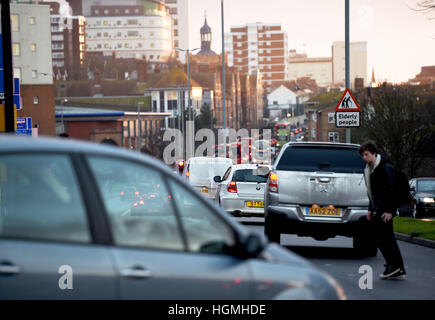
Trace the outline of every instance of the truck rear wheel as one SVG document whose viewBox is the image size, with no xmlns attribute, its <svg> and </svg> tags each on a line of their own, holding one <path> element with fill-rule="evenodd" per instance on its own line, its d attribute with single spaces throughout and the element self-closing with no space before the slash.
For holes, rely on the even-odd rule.
<svg viewBox="0 0 435 320">
<path fill-rule="evenodd" d="M 265 234 L 271 242 L 275 242 L 278 244 L 280 244 L 280 232 L 269 223 L 266 220 L 265 225 Z"/>
<path fill-rule="evenodd" d="M 377 247 L 374 241 L 368 237 L 363 235 L 355 235 L 353 238 L 353 247 L 359 255 L 370 257 L 373 257 L 377 255 Z"/>
</svg>

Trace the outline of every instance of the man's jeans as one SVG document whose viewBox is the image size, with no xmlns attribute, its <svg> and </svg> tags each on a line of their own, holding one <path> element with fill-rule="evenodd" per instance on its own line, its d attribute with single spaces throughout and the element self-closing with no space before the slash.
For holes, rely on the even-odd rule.
<svg viewBox="0 0 435 320">
<path fill-rule="evenodd" d="M 403 267 L 403 261 L 400 250 L 398 246 L 394 235 L 393 226 L 393 218 L 389 221 L 385 222 L 381 219 L 382 214 L 374 214 L 372 219 L 369 223 L 369 227 L 373 233 L 377 246 L 380 250 L 386 261 L 386 263 L 394 268 Z"/>
</svg>

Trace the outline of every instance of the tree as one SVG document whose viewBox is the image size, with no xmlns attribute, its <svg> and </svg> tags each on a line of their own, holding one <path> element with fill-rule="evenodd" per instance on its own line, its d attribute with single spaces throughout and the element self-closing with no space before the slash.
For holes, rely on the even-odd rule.
<svg viewBox="0 0 435 320">
<path fill-rule="evenodd" d="M 213 125 L 215 124 L 215 120 L 213 117 L 210 106 L 208 103 L 204 103 L 201 107 L 200 112 L 200 114 L 195 117 L 195 130 L 197 131 L 204 128 L 211 128 L 212 123 Z"/>
<path fill-rule="evenodd" d="M 355 140 L 360 143 L 366 140 L 372 140 L 377 143 L 382 153 L 388 157 L 398 169 L 406 172 L 409 177 L 414 177 L 423 160 L 429 153 L 431 146 L 426 143 L 434 131 L 434 98 L 429 96 L 422 96 L 417 93 L 414 88 L 408 87 L 401 87 L 383 86 L 372 90 L 371 94 L 359 94 L 357 100 L 360 101 L 362 107 L 361 114 L 361 120 L 362 126 L 358 129 L 353 129 L 353 136 Z"/>
<path fill-rule="evenodd" d="M 411 10 L 422 12 L 425 14 L 430 14 L 435 12 L 435 0 L 422 0 L 417 2 L 417 8 Z M 430 20 L 435 19 L 435 17 L 431 18 L 429 18 Z"/>
</svg>

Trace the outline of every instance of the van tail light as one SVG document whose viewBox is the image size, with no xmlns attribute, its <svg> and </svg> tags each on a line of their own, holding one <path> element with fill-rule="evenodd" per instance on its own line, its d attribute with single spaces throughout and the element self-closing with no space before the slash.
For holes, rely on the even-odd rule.
<svg viewBox="0 0 435 320">
<path fill-rule="evenodd" d="M 278 192 L 278 177 L 277 173 L 273 173 L 273 172 L 269 174 L 269 188 L 270 192 Z"/>
<path fill-rule="evenodd" d="M 235 181 L 231 181 L 227 186 L 227 191 L 231 193 L 237 193 L 237 185 Z"/>
<path fill-rule="evenodd" d="M 190 173 L 189 171 L 186 171 L 186 178 L 189 179 Z"/>
<path fill-rule="evenodd" d="M 180 160 L 178 163 L 178 169 L 180 174 L 182 174 L 183 170 L 184 170 L 185 164 L 184 160 Z"/>
</svg>

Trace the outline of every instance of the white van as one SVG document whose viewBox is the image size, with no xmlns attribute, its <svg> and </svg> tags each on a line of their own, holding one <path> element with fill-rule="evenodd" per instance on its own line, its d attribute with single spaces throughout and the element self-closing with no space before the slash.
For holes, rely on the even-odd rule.
<svg viewBox="0 0 435 320">
<path fill-rule="evenodd" d="M 231 167 L 233 163 L 232 159 L 220 157 L 194 157 L 187 160 L 183 173 L 183 175 L 192 187 L 211 199 L 215 198 L 218 183 L 214 182 L 213 178 L 216 176 L 223 176 L 227 170 L 227 169 Z"/>
</svg>

